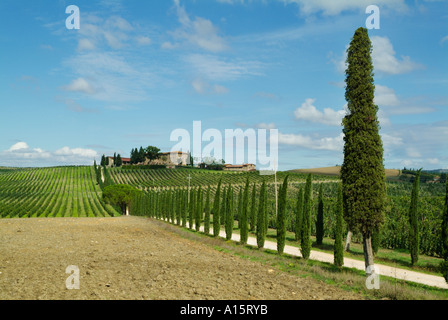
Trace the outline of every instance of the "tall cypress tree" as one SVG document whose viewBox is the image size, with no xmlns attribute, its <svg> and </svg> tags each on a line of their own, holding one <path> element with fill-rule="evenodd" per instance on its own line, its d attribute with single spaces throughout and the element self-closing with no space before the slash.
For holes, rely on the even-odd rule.
<svg viewBox="0 0 448 320">
<path fill-rule="evenodd" d="M 189 213 L 189 229 L 193 229 L 194 220 L 195 216 L 195 210 L 196 194 L 194 189 L 192 189 L 190 190 L 190 194 Z"/>
<path fill-rule="evenodd" d="M 232 186 L 229 186 L 229 187 L 226 193 L 225 202 L 225 224 L 226 240 L 231 240 L 233 231 L 234 221 L 234 214 L 233 193 Z"/>
<path fill-rule="evenodd" d="M 257 243 L 258 248 L 262 248 L 264 247 L 265 237 L 266 236 L 265 229 L 266 206 L 266 195 L 265 197 L 266 190 L 266 184 L 264 180 L 263 182 L 260 191 L 259 201 L 258 206 L 258 212 L 256 229 Z"/>
<path fill-rule="evenodd" d="M 419 225 L 418 212 L 419 190 L 419 185 L 421 170 L 421 168 L 417 173 L 414 180 L 413 188 L 411 196 L 411 200 L 409 212 L 409 221 L 410 225 L 409 232 L 409 246 L 411 257 L 411 264 L 414 265 L 418 262 L 419 248 Z"/>
<path fill-rule="evenodd" d="M 242 199 L 241 204 L 242 207 L 240 211 L 239 223 L 240 233 L 240 243 L 243 244 L 247 244 L 248 236 L 248 212 L 249 190 L 250 187 L 249 182 L 249 178 L 247 178 L 247 179 L 244 191 L 242 195 Z"/>
<path fill-rule="evenodd" d="M 386 193 L 385 180 L 385 172 L 383 162 L 383 148 L 381 138 L 379 134 L 379 122 L 377 117 L 378 107 L 374 103 L 374 90 L 373 67 L 371 55 L 372 45 L 366 28 L 358 28 L 355 33 L 347 51 L 346 90 L 346 97 L 348 112 L 343 120 L 344 146 L 344 160 L 341 170 L 341 177 L 343 185 L 344 209 L 344 216 L 350 231 L 358 231 L 362 234 L 366 271 L 372 270 L 373 263 L 373 254 L 371 242 L 373 232 L 380 227 L 384 219 L 383 213 Z"/>
<path fill-rule="evenodd" d="M 207 191 L 206 198 L 205 206 L 204 227 L 204 233 L 207 235 L 209 235 L 210 231 L 210 190 L 210 186 Z"/>
<path fill-rule="evenodd" d="M 446 186 L 445 203 L 442 214 L 441 238 L 442 242 L 442 256 L 443 260 L 441 264 L 441 271 L 447 283 L 448 281 L 448 181 L 446 181 Z"/>
<path fill-rule="evenodd" d="M 344 253 L 343 236 L 343 202 L 342 185 L 340 185 L 338 191 L 337 203 L 336 208 L 336 222 L 335 231 L 334 254 L 334 264 L 339 267 L 343 266 L 344 262 L 344 258 L 343 257 Z"/>
<path fill-rule="evenodd" d="M 324 234 L 324 221 L 323 216 L 324 212 L 323 193 L 323 186 L 321 182 L 319 189 L 318 206 L 316 224 L 316 244 L 318 245 L 322 245 Z"/>
<path fill-rule="evenodd" d="M 256 217 L 257 219 L 256 210 L 256 184 L 254 183 L 252 190 L 251 204 L 251 208 L 249 221 L 250 225 L 250 231 L 254 231 L 256 226 Z"/>
<path fill-rule="evenodd" d="M 201 230 L 200 229 L 202 214 L 202 189 L 200 185 L 197 196 L 196 205 L 195 225 L 195 230 L 197 231 Z"/>
<path fill-rule="evenodd" d="M 295 241 L 299 242 L 300 240 L 301 242 L 302 235 L 303 215 L 303 188 L 300 188 L 298 195 L 296 206 L 296 209 L 295 214 L 296 212 L 295 221 L 295 230 L 294 228 L 295 234 Z"/>
<path fill-rule="evenodd" d="M 309 174 L 306 181 L 305 191 L 304 198 L 303 221 L 302 231 L 301 248 L 302 257 L 305 259 L 309 258 L 311 251 L 311 221 L 312 199 L 312 174 Z"/>
<path fill-rule="evenodd" d="M 226 218 L 225 220 L 226 214 L 226 207 L 227 203 L 226 201 L 227 197 L 227 193 L 229 189 L 229 186 L 228 186 L 223 189 L 222 200 L 222 205 L 220 211 L 220 221 L 222 226 L 225 226 L 225 224 Z"/>
<path fill-rule="evenodd" d="M 220 192 L 222 180 L 221 178 L 218 183 L 217 190 L 215 194 L 214 200 L 213 211 L 213 233 L 214 237 L 215 237 L 219 236 L 220 228 L 220 215 L 219 217 L 220 209 Z"/>
<path fill-rule="evenodd" d="M 277 219 L 277 250 L 279 254 L 283 254 L 285 245 L 286 235 L 286 199 L 288 183 L 288 176 L 286 176 L 282 185 L 279 192 L 279 203 Z"/>
</svg>

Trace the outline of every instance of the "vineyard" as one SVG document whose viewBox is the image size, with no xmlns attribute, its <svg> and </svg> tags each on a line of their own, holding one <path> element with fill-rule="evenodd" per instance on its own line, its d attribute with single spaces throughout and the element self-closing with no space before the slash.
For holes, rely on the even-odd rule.
<svg viewBox="0 0 448 320">
<path fill-rule="evenodd" d="M 101 197 L 101 190 L 97 185 L 93 175 L 94 173 L 93 167 L 59 167 L 55 168 L 4 169 L 0 171 L 0 216 L 4 218 L 47 217 L 105 217 L 119 215 L 112 207 L 103 203 Z"/>
<path fill-rule="evenodd" d="M 204 223 L 206 192 L 210 191 L 210 201 L 213 203 L 219 179 L 224 187 L 232 186 L 235 221 L 239 220 L 239 204 L 248 179 L 250 186 L 249 195 L 255 190 L 256 196 L 253 204 L 249 200 L 248 207 L 257 209 L 259 192 L 263 181 L 267 183 L 266 216 L 267 228 L 275 229 L 277 224 L 274 176 L 261 176 L 257 173 L 218 173 L 206 171 L 184 170 L 123 170 L 116 168 L 109 170 L 114 183 L 133 185 L 144 191 L 145 200 L 139 199 L 133 208 L 133 214 L 140 215 L 146 215 L 174 221 L 178 220 L 182 221 L 182 212 L 188 217 L 190 208 L 183 207 L 185 199 L 188 195 L 188 177 L 190 176 L 191 195 L 200 201 L 201 212 L 200 223 Z M 389 181 L 387 185 L 387 204 L 385 214 L 385 222 L 379 233 L 379 246 L 388 249 L 409 249 L 409 220 L 408 216 L 412 183 Z M 421 184 L 420 189 L 419 209 L 420 215 L 420 253 L 431 256 L 441 256 L 441 237 L 442 211 L 444 204 L 445 186 L 441 184 Z M 324 236 L 333 239 L 336 221 L 336 201 L 339 181 L 337 177 L 320 176 L 314 178 L 312 194 L 311 234 L 315 236 L 318 202 L 318 186 L 322 184 L 324 214 L 323 218 L 324 228 Z M 286 201 L 286 231 L 295 232 L 297 202 L 299 191 L 305 188 L 306 174 L 296 173 L 288 173 L 289 179 Z M 279 186 L 287 173 L 279 172 L 277 176 Z M 361 242 L 361 236 L 355 233 L 353 241 Z M 348 231 L 344 224 L 344 231 Z M 170 205 L 164 204 L 167 200 Z M 202 193 L 198 198 L 197 193 Z"/>
<path fill-rule="evenodd" d="M 141 215 L 170 218 L 174 221 L 182 221 L 182 213 L 189 217 L 190 208 L 186 207 L 185 200 L 194 196 L 202 213 L 198 223 L 205 224 L 206 196 L 210 192 L 210 207 L 214 201 L 218 184 L 221 180 L 223 190 L 232 186 L 234 219 L 240 221 L 239 205 L 248 180 L 250 188 L 248 192 L 251 196 L 255 190 L 255 198 L 249 197 L 248 207 L 258 211 L 260 187 L 266 181 L 266 223 L 268 228 L 275 229 L 277 223 L 274 175 L 263 176 L 256 172 L 246 172 L 242 173 L 189 169 L 153 169 L 149 170 L 139 169 L 125 170 L 121 168 L 109 168 L 103 171 L 111 180 L 113 184 L 126 184 L 134 186 L 143 191 L 143 196 L 133 202 L 131 214 Z M 7 218 L 50 217 L 106 217 L 119 215 L 117 208 L 104 203 L 97 173 L 93 167 L 58 167 L 56 168 L 34 168 L 22 169 L 0 168 L 0 217 Z M 396 249 L 408 249 L 409 220 L 408 215 L 412 183 L 391 181 L 386 184 L 388 197 L 385 215 L 385 222 L 380 231 L 379 243 L 381 248 Z M 441 256 L 440 230 L 442 221 L 441 215 L 444 203 L 445 188 L 444 184 L 421 184 L 419 204 L 420 224 L 420 253 L 432 256 Z M 336 220 L 336 200 L 339 181 L 337 177 L 319 175 L 313 178 L 311 225 L 311 234 L 315 236 L 318 202 L 318 186 L 322 184 L 324 214 L 323 219 L 325 237 L 333 239 Z M 305 188 L 306 174 L 279 172 L 276 177 L 279 186 L 288 174 L 288 186 L 286 198 L 286 231 L 295 232 L 298 193 Z M 255 223 L 251 217 L 250 223 L 253 231 Z M 361 238 L 355 234 L 353 240 L 358 242 Z M 192 190 L 188 196 L 188 185 Z"/>
</svg>

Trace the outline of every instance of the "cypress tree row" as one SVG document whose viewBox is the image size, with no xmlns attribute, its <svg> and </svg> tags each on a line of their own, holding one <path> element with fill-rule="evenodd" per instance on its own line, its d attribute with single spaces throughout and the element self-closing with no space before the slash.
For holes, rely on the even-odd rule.
<svg viewBox="0 0 448 320">
<path fill-rule="evenodd" d="M 442 242 L 442 258 L 444 259 L 441 264 L 441 271 L 447 283 L 448 281 L 448 179 L 446 182 L 446 188 L 445 203 L 442 214 L 442 224 L 441 228 L 442 228 L 441 232 Z"/>
<path fill-rule="evenodd" d="M 297 201 L 296 209 L 295 214 L 296 212 L 295 223 L 295 241 L 299 242 L 300 240 L 301 242 L 302 234 L 303 214 L 303 190 L 304 189 L 300 188 Z"/>
<path fill-rule="evenodd" d="M 277 219 L 277 250 L 279 254 L 283 254 L 285 245 L 286 235 L 286 199 L 288 183 L 288 176 L 286 176 L 282 185 L 279 192 L 279 205 Z"/>
<path fill-rule="evenodd" d="M 319 189 L 318 206 L 318 207 L 316 223 L 316 241 L 317 245 L 322 245 L 324 234 L 324 222 L 323 213 L 324 209 L 323 196 L 323 186 L 321 182 Z"/>
<path fill-rule="evenodd" d="M 265 197 L 266 189 L 266 184 L 264 180 L 260 190 L 258 212 L 256 228 L 257 244 L 258 248 L 262 248 L 264 247 L 265 237 L 266 235 L 265 230 L 266 204 L 266 195 Z"/>
<path fill-rule="evenodd" d="M 334 264 L 339 267 L 342 267 L 344 263 L 344 259 L 343 257 L 344 253 L 343 236 L 343 202 L 342 185 L 339 186 L 337 201 L 336 214 L 335 236 L 334 251 Z"/>
<path fill-rule="evenodd" d="M 205 206 L 204 227 L 204 233 L 207 235 L 209 235 L 210 231 L 210 186 L 207 191 L 206 198 Z"/>
<path fill-rule="evenodd" d="M 226 240 L 231 240 L 233 231 L 234 221 L 234 203 L 232 186 L 229 186 L 229 187 L 225 194 L 226 196 L 224 200 L 225 204 L 224 206 L 225 208 L 225 224 Z"/>
<path fill-rule="evenodd" d="M 344 209 L 344 217 L 350 230 L 354 232 L 358 231 L 362 234 L 366 271 L 369 275 L 373 265 L 372 233 L 380 228 L 384 220 L 384 209 L 386 196 L 385 171 L 383 163 L 383 147 L 381 137 L 379 133 L 378 108 L 374 103 L 374 92 L 375 88 L 373 76 L 373 65 L 371 56 L 372 46 L 367 29 L 361 27 L 356 30 L 347 52 L 346 91 L 345 95 L 348 111 L 343 120 L 344 146 L 344 160 L 341 170 L 341 178 L 343 185 Z"/>
<path fill-rule="evenodd" d="M 303 259 L 308 259 L 310 255 L 311 249 L 311 227 L 312 193 L 312 174 L 309 174 L 306 181 L 305 191 L 304 198 L 303 223 L 302 230 L 301 251 Z"/>
<path fill-rule="evenodd" d="M 410 225 L 409 234 L 409 246 L 411 257 L 411 264 L 414 265 L 418 262 L 419 248 L 419 228 L 418 209 L 419 187 L 419 181 L 422 168 L 417 173 L 414 180 L 413 188 L 411 196 L 411 200 L 409 212 L 409 221 Z"/>
<path fill-rule="evenodd" d="M 247 178 L 246 184 L 242 198 L 242 207 L 240 213 L 239 221 L 240 235 L 240 243 L 243 244 L 247 244 L 248 236 L 248 212 L 249 190 L 250 187 L 249 182 L 249 178 Z"/>
<path fill-rule="evenodd" d="M 252 190 L 251 204 L 251 208 L 249 221 L 250 227 L 250 231 L 254 232 L 256 225 L 256 184 L 254 183 Z"/>
<path fill-rule="evenodd" d="M 220 192 L 221 184 L 222 180 L 220 179 L 218 183 L 217 190 L 215 194 L 213 209 L 213 234 L 215 238 L 219 235 L 220 229 L 219 213 L 220 211 Z"/>
</svg>

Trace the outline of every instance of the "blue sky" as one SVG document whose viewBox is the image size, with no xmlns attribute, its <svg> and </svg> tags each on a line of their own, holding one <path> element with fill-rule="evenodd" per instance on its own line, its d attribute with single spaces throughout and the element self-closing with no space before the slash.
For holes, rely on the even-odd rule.
<svg viewBox="0 0 448 320">
<path fill-rule="evenodd" d="M 91 164 L 103 154 L 111 155 L 116 151 L 126 158 L 134 147 L 154 145 L 167 152 L 177 143 L 169 140 L 174 129 L 192 130 L 193 121 L 201 121 L 203 130 L 215 128 L 224 134 L 224 129 L 279 129 L 279 170 L 332 166 L 343 162 L 343 140 L 341 123 L 345 106 L 344 71 L 345 51 L 356 29 L 366 26 L 366 6 L 377 5 L 380 10 L 380 29 L 368 30 L 373 46 L 376 92 L 386 168 L 421 167 L 427 169 L 448 168 L 448 1 L 363 0 L 317 1 L 295 0 L 207 0 L 165 0 L 161 1 L 119 0 L 84 1 L 22 1 L 2 0 L 0 4 L 0 108 L 2 115 L 0 130 L 0 166 L 44 166 L 74 164 Z M 65 9 L 71 4 L 80 8 L 80 30 L 67 30 Z"/>
</svg>

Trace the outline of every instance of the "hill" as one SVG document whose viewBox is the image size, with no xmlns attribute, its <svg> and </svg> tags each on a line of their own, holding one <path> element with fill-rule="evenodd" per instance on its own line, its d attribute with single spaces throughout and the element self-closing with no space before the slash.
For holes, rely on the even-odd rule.
<svg viewBox="0 0 448 320">
<path fill-rule="evenodd" d="M 310 173 L 318 175 L 322 175 L 339 176 L 341 167 L 339 166 L 336 166 L 332 167 L 324 167 L 320 168 L 304 169 L 299 169 L 289 170 L 289 172 L 302 173 L 306 173 L 306 174 Z M 386 177 L 389 178 L 394 177 L 398 177 L 400 173 L 399 170 L 395 169 L 386 169 Z"/>
</svg>

